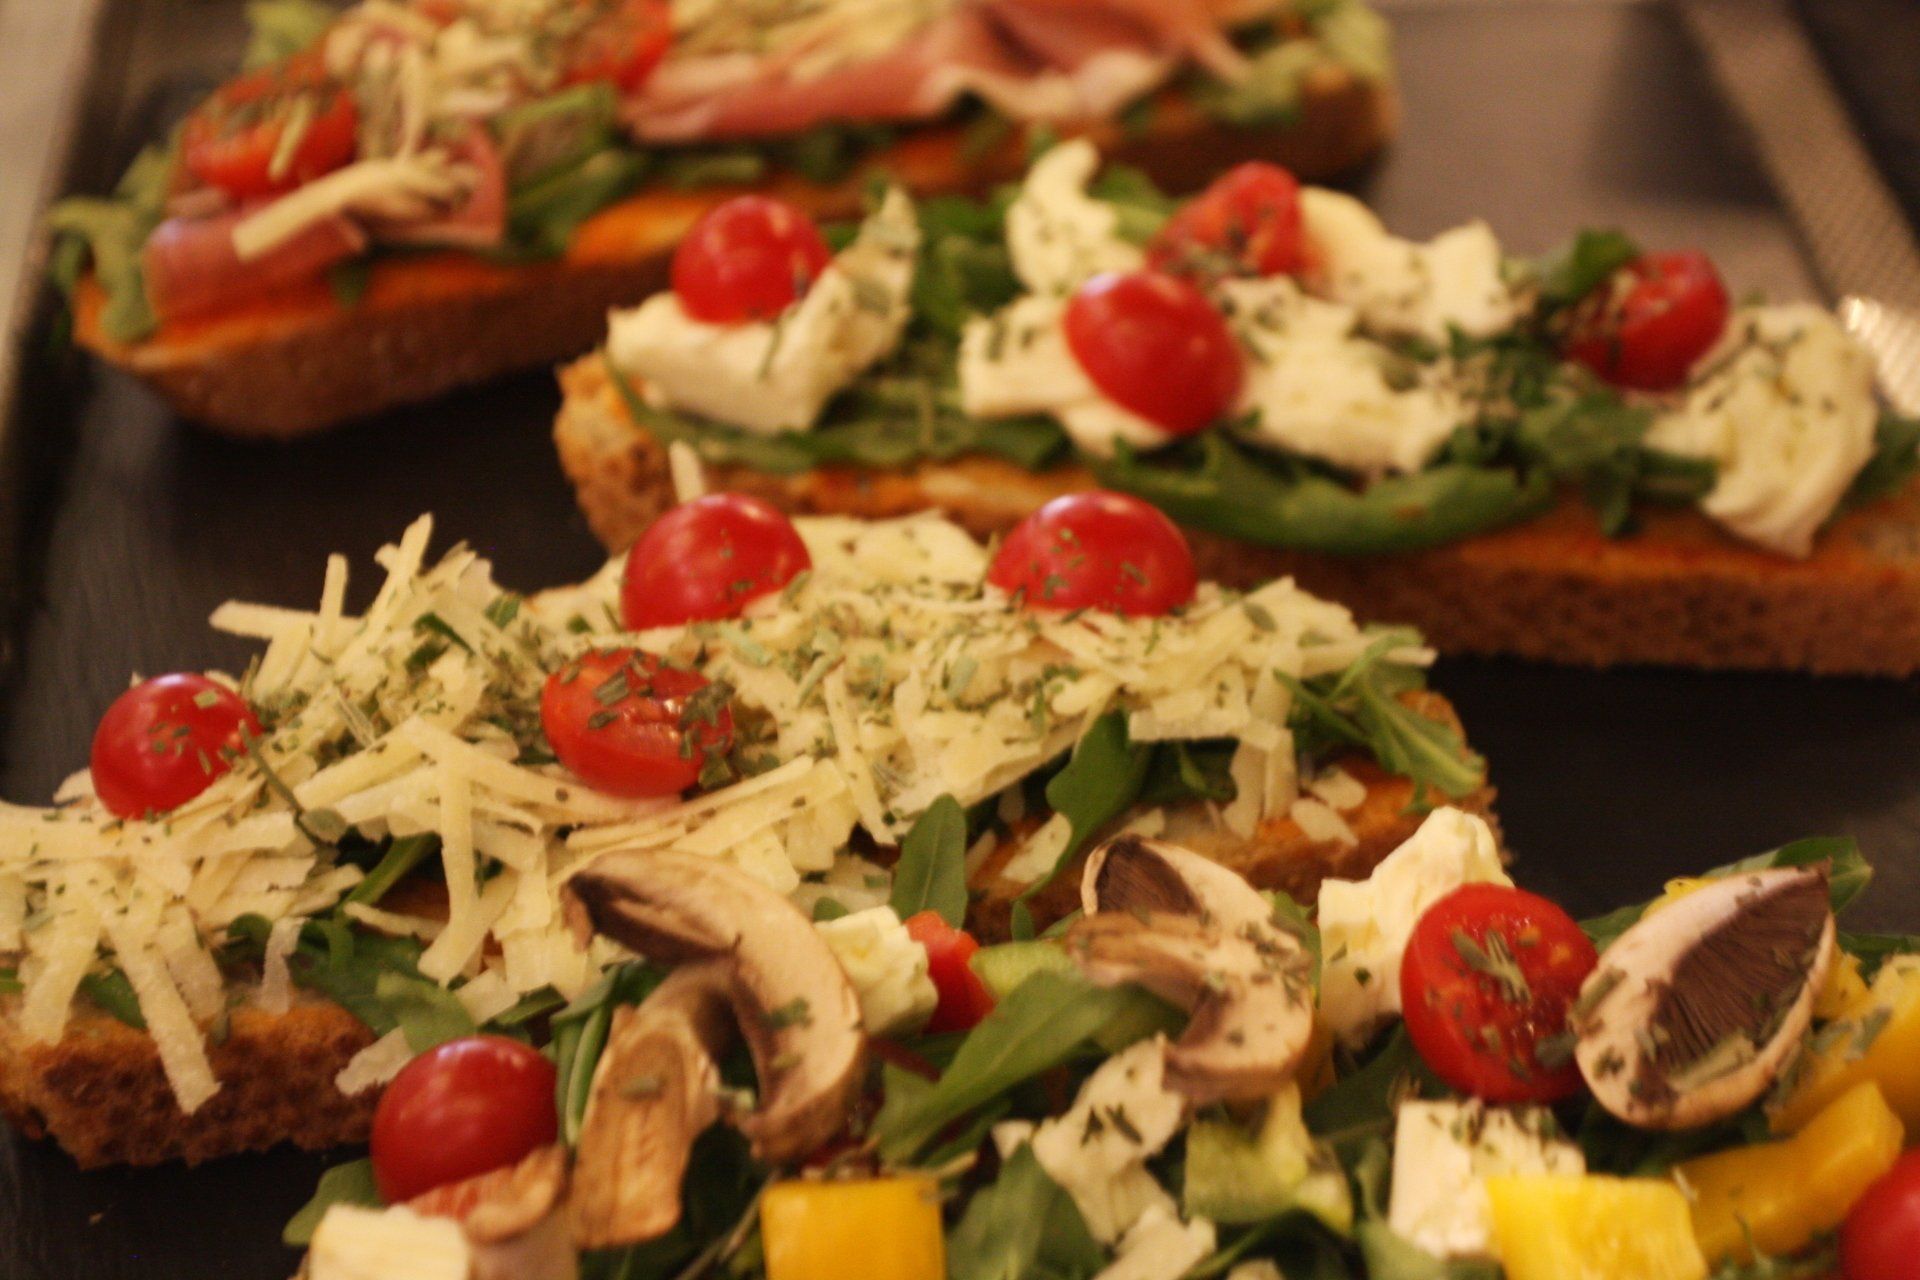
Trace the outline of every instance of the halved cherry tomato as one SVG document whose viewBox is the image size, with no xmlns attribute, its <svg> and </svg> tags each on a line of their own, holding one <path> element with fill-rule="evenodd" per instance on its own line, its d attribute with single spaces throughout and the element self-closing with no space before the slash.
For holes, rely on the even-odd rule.
<svg viewBox="0 0 1920 1280">
<path fill-rule="evenodd" d="M 671 268 L 671 284 L 687 312 L 695 319 L 712 324 L 735 324 L 773 318 L 804 296 L 831 260 L 831 252 L 812 219 L 796 206 L 769 197 L 752 195 L 733 198 L 711 209 L 687 234 L 676 249 Z"/>
<path fill-rule="evenodd" d="M 1494 1102 L 1549 1102 L 1573 1095 L 1582 1085 L 1566 1026 L 1567 1012 L 1598 959 L 1594 945 L 1565 911 L 1544 898 L 1504 885 L 1470 884 L 1437 901 L 1417 922 L 1406 949 L 1400 973 L 1403 1014 L 1413 1045 L 1436 1075 L 1456 1089 Z"/>
<path fill-rule="evenodd" d="M 549 677 L 541 695 L 541 721 L 546 736 L 559 762 L 596 790 L 619 796 L 640 797 L 677 794 L 696 784 L 708 760 L 724 756 L 732 747 L 733 717 L 719 690 L 701 673 L 665 664 L 658 656 L 629 648 L 586 653 Z"/>
<path fill-rule="evenodd" d="M 751 600 L 780 589 L 812 564 L 808 551 L 791 521 L 770 503 L 742 494 L 710 494 L 670 510 L 645 532 L 630 551 L 622 580 L 623 623 L 632 631 L 737 616 Z"/>
<path fill-rule="evenodd" d="M 376 1185 L 388 1204 L 398 1204 L 438 1187 L 511 1165 L 557 1138 L 556 1069 L 548 1059 L 526 1044 L 496 1036 L 471 1036 L 443 1043 L 409 1062 L 389 1084 L 376 1109 L 371 1132 L 371 1155 Z"/>
<path fill-rule="evenodd" d="M 122 818 L 167 812 L 194 798 L 228 770 L 245 747 L 246 738 L 262 733 L 261 722 L 244 700 L 227 687 L 198 674 L 181 673 L 150 678 L 121 694 L 101 717 L 92 740 L 90 766 L 95 793 L 109 810 Z"/>
<path fill-rule="evenodd" d="M 1115 402 L 1166 431 L 1180 435 L 1195 433 L 1227 413 L 1239 391 L 1242 378 L 1241 357 L 1224 319 L 1205 295 L 1184 279 L 1158 271 L 1098 275 L 1081 287 L 1068 304 L 1063 324 L 1068 347 L 1094 384 Z"/>
<path fill-rule="evenodd" d="M 969 1030 L 987 1016 L 994 1006 L 994 998 L 968 962 L 980 946 L 970 934 L 949 924 L 936 912 L 929 910 L 915 914 L 904 922 L 909 934 L 927 950 L 930 976 L 940 1000 L 925 1030 L 931 1034 Z"/>
<path fill-rule="evenodd" d="M 608 82 L 631 94 L 642 86 L 668 51 L 672 38 L 671 8 L 667 0 L 585 0 L 586 25 L 568 44 L 564 57 L 563 84 Z"/>
<path fill-rule="evenodd" d="M 1197 573 L 1189 545 L 1179 528 L 1158 509 L 1130 495 L 1099 490 L 1056 497 L 1020 522 L 1009 534 L 988 569 L 988 582 L 1021 598 L 1028 607 L 1058 610 L 1094 608 L 1131 616 L 1159 616 L 1191 601 L 1197 588 Z"/>
<path fill-rule="evenodd" d="M 1649 391 L 1667 391 L 1683 385 L 1693 365 L 1722 337 L 1730 312 L 1729 297 L 1714 264 L 1703 252 L 1687 251 L 1644 256 L 1635 260 L 1572 309 L 1563 349 L 1566 355 L 1616 386 Z"/>
<path fill-rule="evenodd" d="M 1306 260 L 1298 181 L 1285 168 L 1262 162 L 1246 162 L 1229 171 L 1175 213 L 1148 247 L 1148 265 L 1177 274 L 1211 277 L 1242 275 L 1267 276 L 1298 272 Z"/>
<path fill-rule="evenodd" d="M 1840 1254 L 1845 1280 L 1910 1280 L 1920 1263 L 1920 1151 L 1909 1151 L 1854 1204 L 1840 1231 Z"/>
<path fill-rule="evenodd" d="M 188 118 L 182 132 L 182 163 L 196 181 L 218 189 L 239 201 L 285 193 L 350 162 L 357 152 L 358 111 L 351 93 L 329 77 L 317 56 L 305 55 L 240 77 L 220 89 Z M 291 143 L 286 140 L 289 127 L 298 131 Z"/>
</svg>

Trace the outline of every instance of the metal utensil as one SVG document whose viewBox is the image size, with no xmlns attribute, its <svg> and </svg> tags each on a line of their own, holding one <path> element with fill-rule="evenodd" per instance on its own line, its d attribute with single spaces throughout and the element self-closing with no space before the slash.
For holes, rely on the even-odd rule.
<svg viewBox="0 0 1920 1280">
<path fill-rule="evenodd" d="M 1906 416 L 1920 416 L 1920 312 L 1851 294 L 1840 301 L 1836 312 L 1849 333 L 1875 356 L 1879 370 L 1879 384 L 1882 395 L 1895 411 Z"/>
</svg>

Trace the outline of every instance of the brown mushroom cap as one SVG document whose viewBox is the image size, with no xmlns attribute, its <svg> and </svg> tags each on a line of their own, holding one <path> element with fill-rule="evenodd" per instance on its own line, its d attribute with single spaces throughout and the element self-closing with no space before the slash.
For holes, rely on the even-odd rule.
<svg viewBox="0 0 1920 1280">
<path fill-rule="evenodd" d="M 584 1249 L 615 1248 L 654 1239 L 674 1228 L 681 1216 L 681 1189 L 695 1139 L 723 1115 L 719 1071 L 714 1059 L 732 1038 L 727 977 L 722 961 L 710 961 L 676 970 L 639 1006 L 618 1009 L 595 1074 L 576 1157 L 572 1212 L 574 1236 Z"/>
<path fill-rule="evenodd" d="M 1255 1100 L 1269 1096 L 1294 1076 L 1311 1036 L 1313 1011 L 1309 980 L 1310 960 L 1296 937 L 1275 925 L 1271 903 L 1236 873 L 1175 844 L 1122 835 L 1093 851 L 1083 875 L 1082 895 L 1087 915 L 1068 931 L 1068 952 L 1092 980 L 1108 985 L 1132 981 L 1190 1012 L 1188 1027 L 1167 1051 L 1167 1082 L 1198 1103 Z"/>
<path fill-rule="evenodd" d="M 1667 1131 L 1699 1127 L 1729 1117 L 1757 1100 L 1777 1077 L 1811 1023 L 1812 1007 L 1833 951 L 1835 925 L 1830 904 L 1826 866 L 1738 874 L 1700 889 L 1648 916 L 1619 937 L 1600 958 L 1568 1020 L 1577 1037 L 1575 1057 L 1596 1099 L 1614 1116 L 1640 1127 Z"/>
<path fill-rule="evenodd" d="M 728 1000 L 755 1062 L 760 1087 L 758 1108 L 735 1119 L 761 1161 L 777 1164 L 814 1150 L 843 1126 L 862 1081 L 866 1047 L 857 996 L 839 963 L 810 921 L 785 899 L 729 865 L 715 859 L 661 852 L 607 854 L 570 878 L 564 890 L 566 909 L 576 929 L 602 933 L 650 958 L 671 963 L 714 960 L 724 965 Z"/>
</svg>

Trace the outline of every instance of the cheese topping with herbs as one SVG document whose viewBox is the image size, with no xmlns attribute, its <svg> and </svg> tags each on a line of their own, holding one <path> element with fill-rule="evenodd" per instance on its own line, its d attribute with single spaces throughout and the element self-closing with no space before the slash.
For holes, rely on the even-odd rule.
<svg viewBox="0 0 1920 1280">
<path fill-rule="evenodd" d="M 681 409 L 762 434 L 812 429 L 832 397 L 897 347 L 910 315 L 909 296 L 921 236 L 911 200 L 898 188 L 890 190 L 877 210 L 866 219 L 853 243 L 839 253 L 800 299 L 774 320 L 714 325 L 692 318 L 674 292 L 659 293 L 637 308 L 611 315 L 607 350 L 615 367 L 640 379 L 642 395 L 658 409 Z"/>
</svg>

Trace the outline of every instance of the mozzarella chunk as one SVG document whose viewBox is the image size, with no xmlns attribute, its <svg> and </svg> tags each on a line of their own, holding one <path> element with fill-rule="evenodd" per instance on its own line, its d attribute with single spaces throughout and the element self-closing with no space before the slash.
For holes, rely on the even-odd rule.
<svg viewBox="0 0 1920 1280">
<path fill-rule="evenodd" d="M 1502 276 L 1500 247 L 1490 228 L 1480 220 L 1455 228 L 1423 245 L 1391 235 L 1372 211 L 1351 196 L 1318 188 L 1304 188 L 1300 199 L 1306 236 L 1321 257 L 1322 291 L 1331 299 L 1355 307 L 1367 329 L 1383 335 L 1413 335 L 1444 342 L 1451 327 L 1473 336 L 1486 336 L 1511 327 L 1521 314 L 1521 303 Z"/>
<path fill-rule="evenodd" d="M 1499 1108 L 1474 1101 L 1403 1101 L 1398 1111 L 1388 1224 L 1395 1232 L 1438 1258 L 1454 1258 L 1491 1255 L 1491 1211 L 1485 1184 L 1486 1177 L 1509 1175 L 1579 1175 L 1585 1173 L 1585 1159 L 1577 1146 L 1557 1136 L 1550 1113 L 1543 1108 Z"/>
<path fill-rule="evenodd" d="M 866 1031 L 877 1036 L 916 1030 L 932 1015 L 939 998 L 930 976 L 927 950 L 914 940 L 890 906 L 877 906 L 817 924 L 818 930 L 856 990 Z"/>
<path fill-rule="evenodd" d="M 1065 1114 L 1042 1123 L 1030 1142 L 1036 1158 L 1050 1177 L 1069 1193 L 1095 1239 L 1110 1246 L 1155 1208 L 1177 1218 L 1172 1199 L 1146 1168 L 1146 1161 L 1164 1148 L 1185 1119 L 1186 1101 L 1163 1083 L 1165 1036 L 1156 1036 L 1137 1043 L 1104 1063 L 1084 1084 L 1072 1107 Z"/>
<path fill-rule="evenodd" d="M 469 1280 L 473 1254 L 461 1226 L 450 1218 L 423 1216 L 404 1206 L 376 1209 L 342 1203 L 331 1206 L 314 1232 L 304 1273 L 312 1280 Z"/>
<path fill-rule="evenodd" d="M 1806 303 L 1744 308 L 1734 316 L 1720 345 L 1703 360 L 1681 406 L 1658 417 L 1647 437 L 1648 445 L 1683 455 L 1712 459 L 1720 470 L 1714 487 L 1700 503 L 1706 513 L 1737 535 L 1792 557 L 1809 555 L 1814 537 L 1874 451 L 1877 416 L 1872 359 L 1825 310 Z"/>
<path fill-rule="evenodd" d="M 1178 1280 L 1215 1250 L 1217 1233 L 1213 1223 L 1203 1217 L 1183 1223 L 1177 1212 L 1167 1205 L 1155 1204 L 1147 1209 L 1121 1240 L 1115 1261 L 1096 1275 L 1095 1280 Z"/>
<path fill-rule="evenodd" d="M 1420 470 L 1468 416 L 1465 404 L 1450 382 L 1451 367 L 1444 363 L 1418 364 L 1358 334 L 1359 313 L 1351 306 L 1309 297 L 1292 278 L 1278 276 L 1228 282 L 1220 287 L 1223 308 L 1249 361 L 1239 406 L 1252 439 L 1368 475 Z"/>
<path fill-rule="evenodd" d="M 896 188 L 864 223 L 855 241 L 835 257 L 804 296 L 774 321 L 711 325 L 691 317 L 675 293 L 659 293 L 636 309 L 615 313 L 610 320 L 608 355 L 617 368 L 642 380 L 644 396 L 655 408 L 686 411 L 761 434 L 812 429 L 831 398 L 896 348 L 910 316 L 909 299 L 920 235 L 911 200 Z"/>
<path fill-rule="evenodd" d="M 1510 885 L 1493 833 L 1483 818 L 1446 806 L 1432 812 L 1415 833 L 1384 860 L 1365 881 L 1326 880 L 1317 899 L 1323 954 L 1320 1013 L 1333 1031 L 1349 1043 L 1361 1041 L 1382 1018 L 1400 1011 L 1399 969 L 1412 930 L 1422 914 L 1439 899 L 1464 884 L 1480 882 Z"/>
<path fill-rule="evenodd" d="M 1056 146 L 1035 162 L 1006 216 L 1006 239 L 1016 275 L 1031 293 L 1053 296 L 1069 295 L 1094 274 L 1135 270 L 1145 262 L 1141 248 L 1118 236 L 1119 214 L 1113 205 L 1088 195 L 1085 189 L 1099 168 L 1101 158 L 1091 142 L 1079 139 Z"/>
<path fill-rule="evenodd" d="M 1100 457 L 1112 457 L 1118 440 L 1140 450 L 1158 448 L 1172 440 L 1172 434 L 1114 402 L 1090 379 L 1067 344 L 1064 328 L 1066 298 L 1034 294 L 1021 298 L 991 317 L 975 317 L 965 325 L 960 352 L 959 375 L 962 409 L 972 417 L 991 418 L 1047 413 L 1057 419 L 1082 451 Z"/>
</svg>

